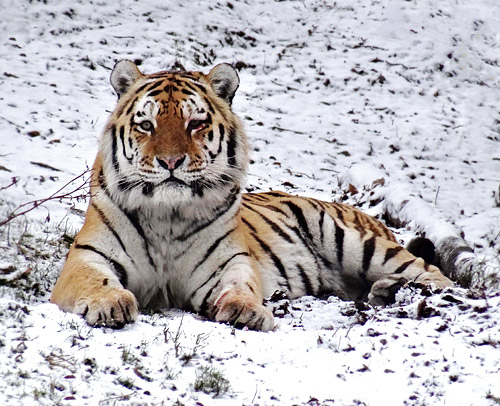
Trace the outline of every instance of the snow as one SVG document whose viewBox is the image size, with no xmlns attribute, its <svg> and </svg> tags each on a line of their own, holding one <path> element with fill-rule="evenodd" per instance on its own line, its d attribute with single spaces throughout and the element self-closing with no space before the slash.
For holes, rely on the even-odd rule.
<svg viewBox="0 0 500 406">
<path fill-rule="evenodd" d="M 69 237 L 81 227 L 87 203 L 84 190 L 50 201 L 0 227 L 0 404 L 43 405 L 179 404 L 192 405 L 491 405 L 500 403 L 498 287 L 491 287 L 500 271 L 500 99 L 499 33 L 500 7 L 495 0 L 421 0 L 385 2 L 373 0 L 199 1 L 22 1 L 6 0 L 0 21 L 0 222 L 17 206 L 50 196 L 91 166 L 97 149 L 97 140 L 116 99 L 109 84 L 109 71 L 118 59 L 139 60 L 145 73 L 166 69 L 178 60 L 188 69 L 207 71 L 219 61 L 239 64 L 241 84 L 232 107 L 244 120 L 253 152 L 247 188 L 256 192 L 277 189 L 327 200 L 346 201 L 381 219 L 386 210 L 399 213 L 402 225 L 394 230 L 403 243 L 420 233 L 437 242 L 451 236 L 464 236 L 478 263 L 476 285 L 470 290 L 456 288 L 432 295 L 413 286 L 402 290 L 395 306 L 374 309 L 332 298 L 324 300 L 309 298 L 267 304 L 276 313 L 277 331 L 266 333 L 236 330 L 175 310 L 140 317 L 140 321 L 120 331 L 88 328 L 80 318 L 60 311 L 46 300 L 64 261 Z M 228 379 L 232 389 L 217 396 L 193 390 L 200 367 L 212 365 Z M 57 195 L 77 189 L 84 179 L 80 177 Z"/>
</svg>

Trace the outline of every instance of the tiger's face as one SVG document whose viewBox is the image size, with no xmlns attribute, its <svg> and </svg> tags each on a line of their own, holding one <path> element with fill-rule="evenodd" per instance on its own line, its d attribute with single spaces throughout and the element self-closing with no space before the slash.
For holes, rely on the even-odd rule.
<svg viewBox="0 0 500 406">
<path fill-rule="evenodd" d="M 207 196 L 226 198 L 224 193 L 239 187 L 245 174 L 248 161 L 246 139 L 240 122 L 229 107 L 240 81 L 234 68 L 226 64 L 217 65 L 208 75 L 197 72 L 162 72 L 145 76 L 131 61 L 121 61 L 115 67 L 111 76 L 111 82 L 119 97 L 119 102 L 109 122 L 101 143 L 102 158 L 108 185 L 115 193 L 127 198 L 127 205 L 143 205 L 148 203 L 179 205 Z"/>
</svg>

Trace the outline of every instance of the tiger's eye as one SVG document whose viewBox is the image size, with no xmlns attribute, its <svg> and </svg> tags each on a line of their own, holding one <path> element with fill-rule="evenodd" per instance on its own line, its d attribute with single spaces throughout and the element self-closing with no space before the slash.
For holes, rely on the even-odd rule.
<svg viewBox="0 0 500 406">
<path fill-rule="evenodd" d="M 143 131 L 150 132 L 152 131 L 154 127 L 151 121 L 145 120 L 139 124 L 139 126 Z"/>
<path fill-rule="evenodd" d="M 187 128 L 187 132 L 190 134 L 203 130 L 207 126 L 207 122 L 203 120 L 191 120 L 188 124 Z"/>
</svg>

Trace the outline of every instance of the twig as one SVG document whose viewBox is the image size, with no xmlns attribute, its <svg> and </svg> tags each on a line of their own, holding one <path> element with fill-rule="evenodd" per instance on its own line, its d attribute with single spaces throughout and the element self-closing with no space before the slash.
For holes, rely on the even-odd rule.
<svg viewBox="0 0 500 406">
<path fill-rule="evenodd" d="M 75 192 L 81 191 L 84 187 L 88 184 L 89 178 L 84 178 L 83 182 L 77 187 L 68 192 L 60 194 L 66 187 L 81 178 L 88 174 L 91 170 L 87 168 L 84 172 L 72 179 L 51 195 L 45 198 L 36 200 L 21 204 L 10 213 L 5 220 L 0 221 L 0 227 L 8 223 L 14 219 L 20 216 L 24 215 L 33 210 L 39 207 L 45 203 L 52 200 L 72 199 L 75 198 L 82 197 L 85 195 L 74 196 Z"/>
<path fill-rule="evenodd" d="M 373 50 L 380 50 L 387 51 L 387 49 L 381 47 L 369 45 L 366 45 L 367 40 L 363 38 L 360 38 L 360 42 L 358 44 L 351 46 L 352 49 L 365 48 Z"/>
<path fill-rule="evenodd" d="M 99 405 L 104 405 L 112 401 L 115 403 L 114 401 L 120 401 L 129 400 L 132 396 L 137 395 L 138 392 L 135 390 L 128 394 L 112 397 L 106 398 L 99 401 Z"/>
<path fill-rule="evenodd" d="M 393 63 L 386 61 L 384 61 L 387 65 L 392 67 L 393 66 L 400 66 L 406 70 L 411 70 L 416 69 L 416 67 L 408 66 L 405 65 L 401 63 Z"/>
<path fill-rule="evenodd" d="M 440 186 L 438 186 L 435 197 L 434 205 L 436 206 L 437 204 L 438 197 L 440 189 Z"/>
<path fill-rule="evenodd" d="M 31 161 L 30 163 L 36 166 L 38 166 L 45 169 L 48 169 L 53 171 L 62 172 L 61 170 L 44 163 Z"/>
<path fill-rule="evenodd" d="M 24 129 L 25 127 L 14 122 L 2 116 L 0 116 L 0 119 L 2 119 L 12 125 L 18 128 L 19 129 Z"/>
<path fill-rule="evenodd" d="M 7 189 L 12 186 L 16 184 L 17 184 L 18 180 L 18 178 L 16 177 L 12 177 L 11 179 L 11 183 L 8 185 L 0 188 L 0 191 Z"/>
<path fill-rule="evenodd" d="M 400 72 L 396 72 L 396 74 L 404 79 L 408 82 L 410 83 L 414 83 L 415 82 L 414 80 L 407 77 L 401 73 Z"/>
<path fill-rule="evenodd" d="M 306 134 L 307 133 L 295 130 L 284 128 L 276 126 L 271 127 L 272 130 L 283 132 L 291 132 L 295 134 L 302 135 Z"/>
</svg>

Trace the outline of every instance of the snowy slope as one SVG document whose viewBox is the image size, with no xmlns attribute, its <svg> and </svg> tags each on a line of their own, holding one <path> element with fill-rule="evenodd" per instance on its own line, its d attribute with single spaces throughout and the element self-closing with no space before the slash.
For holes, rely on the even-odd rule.
<svg viewBox="0 0 500 406">
<path fill-rule="evenodd" d="M 0 276 L 14 282 L 0 282 L 0 405 L 102 404 L 309 405 L 491 405 L 500 403 L 499 300 L 497 288 L 486 290 L 484 274 L 498 275 L 500 267 L 500 87 L 499 44 L 500 7 L 495 0 L 448 0 L 378 1 L 374 0 L 232 1 L 32 1 L 3 0 L 0 30 L 0 223 L 18 205 L 77 190 L 69 197 L 54 199 L 0 227 Z M 420 233 L 435 239 L 451 234 L 464 235 L 481 265 L 474 290 L 457 289 L 428 297 L 411 288 L 402 292 L 395 307 L 372 309 L 332 299 L 269 303 L 276 311 L 279 329 L 267 334 L 233 330 L 174 310 L 161 315 L 142 315 L 140 322 L 121 331 L 91 330 L 77 317 L 65 314 L 46 302 L 72 237 L 81 225 L 87 202 L 81 185 L 86 175 L 57 192 L 93 164 L 98 137 L 116 100 L 107 78 L 116 60 L 134 59 L 146 73 L 166 69 L 178 60 L 188 69 L 208 71 L 216 62 L 231 62 L 240 68 L 241 87 L 234 101 L 234 109 L 244 120 L 253 150 L 247 190 L 285 189 L 291 193 L 352 203 L 379 217 L 389 205 L 412 199 L 412 210 L 402 210 L 405 223 L 396 231 L 403 242 Z M 230 389 L 219 394 L 198 391 L 195 382 L 205 366 L 212 366 L 230 381 Z"/>
</svg>

